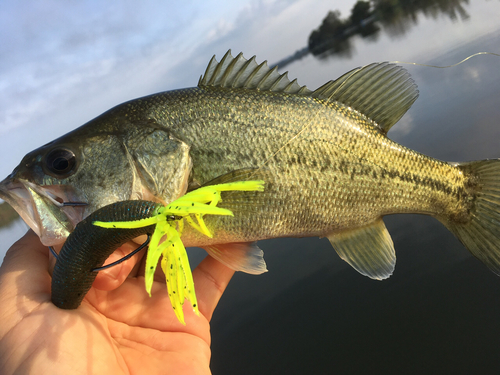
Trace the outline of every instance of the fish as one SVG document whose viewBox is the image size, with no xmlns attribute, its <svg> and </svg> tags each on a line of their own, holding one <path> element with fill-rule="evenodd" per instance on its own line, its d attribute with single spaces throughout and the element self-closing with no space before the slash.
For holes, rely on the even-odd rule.
<svg viewBox="0 0 500 375">
<path fill-rule="evenodd" d="M 326 237 L 340 257 L 363 275 L 379 280 L 386 279 L 394 272 L 396 257 L 393 241 L 383 221 L 385 215 L 408 213 L 431 215 L 447 227 L 470 252 L 496 274 L 500 275 L 500 162 L 496 159 L 462 162 L 441 161 L 419 153 L 389 139 L 387 134 L 418 98 L 418 87 L 404 68 L 390 63 L 375 63 L 354 69 L 313 91 L 262 63 L 258 65 L 255 56 L 248 60 L 240 53 L 234 58 L 229 50 L 220 61 L 213 57 L 196 87 L 158 93 L 123 103 L 63 136 L 27 154 L 9 176 L 0 183 L 0 197 L 13 206 L 46 246 L 63 243 L 79 222 L 96 210 L 119 201 L 144 200 L 166 204 L 201 186 L 239 181 L 265 180 L 264 192 L 224 192 L 219 207 L 233 211 L 234 217 L 212 216 L 205 219 L 210 238 L 187 226 L 182 235 L 184 246 L 202 247 L 212 256 L 233 269 L 260 274 L 263 268 L 252 268 L 256 257 L 263 257 L 255 241 L 280 237 Z"/>
</svg>

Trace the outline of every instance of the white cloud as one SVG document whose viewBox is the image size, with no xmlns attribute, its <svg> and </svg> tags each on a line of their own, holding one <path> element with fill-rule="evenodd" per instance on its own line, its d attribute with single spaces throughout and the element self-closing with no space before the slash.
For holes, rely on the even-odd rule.
<svg viewBox="0 0 500 375">
<path fill-rule="evenodd" d="M 402 137 L 410 133 L 413 129 L 414 124 L 413 121 L 413 117 L 411 113 L 406 113 L 391 129 L 389 135 L 391 138 L 395 138 Z"/>
</svg>

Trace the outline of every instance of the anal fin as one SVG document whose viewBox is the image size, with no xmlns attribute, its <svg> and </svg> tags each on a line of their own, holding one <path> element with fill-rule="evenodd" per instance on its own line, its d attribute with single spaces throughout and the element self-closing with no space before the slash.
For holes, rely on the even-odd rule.
<svg viewBox="0 0 500 375">
<path fill-rule="evenodd" d="M 267 270 L 266 264 L 263 258 L 263 251 L 254 243 L 232 243 L 212 245 L 203 247 L 207 252 L 211 256 L 228 267 L 236 271 L 240 271 L 251 274 L 261 274 L 268 271 Z"/>
<path fill-rule="evenodd" d="M 396 257 L 393 243 L 390 235 L 381 218 L 371 224 L 361 227 L 340 232 L 336 232 L 329 235 L 327 237 L 339 256 L 360 273 L 373 279 L 381 280 L 387 278 L 393 273 L 396 261 Z"/>
</svg>

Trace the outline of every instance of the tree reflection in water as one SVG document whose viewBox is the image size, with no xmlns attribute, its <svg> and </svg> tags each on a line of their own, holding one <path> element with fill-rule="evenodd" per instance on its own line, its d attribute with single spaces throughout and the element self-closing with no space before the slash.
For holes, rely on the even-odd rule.
<svg viewBox="0 0 500 375">
<path fill-rule="evenodd" d="M 300 59 L 310 53 L 321 60 L 333 56 L 341 58 L 351 58 L 353 53 L 353 36 L 357 35 L 370 42 L 377 42 L 382 29 L 390 38 L 397 38 L 405 36 L 412 28 L 418 24 L 419 15 L 429 18 L 436 19 L 442 16 L 446 17 L 455 22 L 468 20 L 470 16 L 464 6 L 469 5 L 469 0 L 374 0 L 370 1 L 357 1 L 351 10 L 349 17 L 343 19 L 339 10 L 328 12 L 321 25 L 310 33 L 307 46 L 275 64 L 282 68 L 294 61 Z"/>
</svg>

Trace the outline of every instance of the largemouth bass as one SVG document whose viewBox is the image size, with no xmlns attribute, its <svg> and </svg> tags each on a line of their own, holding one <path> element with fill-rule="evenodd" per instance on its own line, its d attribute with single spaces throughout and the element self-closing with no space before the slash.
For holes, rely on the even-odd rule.
<svg viewBox="0 0 500 375">
<path fill-rule="evenodd" d="M 391 141 L 386 134 L 411 106 L 418 96 L 417 87 L 405 69 L 389 63 L 377 63 L 353 70 L 313 91 L 261 64 L 240 55 L 234 58 L 229 51 L 219 62 L 213 58 L 197 87 L 160 93 L 127 102 L 117 106 L 77 129 L 27 154 L 16 169 L 0 185 L 0 196 L 15 208 L 46 246 L 62 243 L 78 222 L 96 210 L 113 202 L 139 199 L 168 203 L 199 186 L 245 180 L 262 180 L 266 183 L 264 192 L 225 192 L 219 206 L 231 210 L 235 217 L 208 216 L 205 223 L 213 235 L 211 239 L 188 227 L 182 234 L 184 245 L 203 247 L 215 258 L 235 269 L 258 273 L 263 271 L 247 266 L 262 254 L 253 242 L 266 238 L 316 236 L 327 237 L 339 255 L 361 273 L 375 279 L 385 279 L 393 273 L 396 258 L 392 240 L 382 220 L 383 215 L 399 213 L 419 213 L 435 217 L 457 236 L 470 252 L 500 275 L 500 163 L 497 159 L 462 163 L 452 163 L 436 160 Z"/>
</svg>

